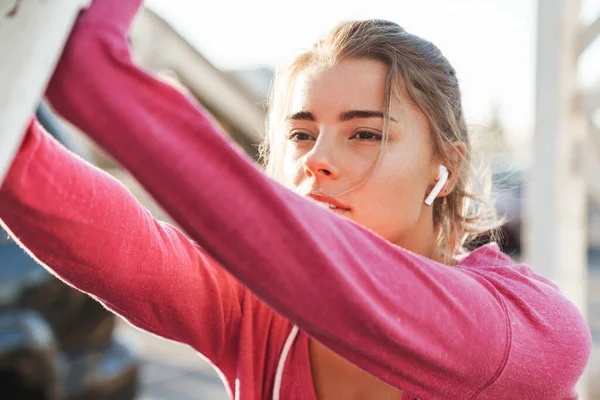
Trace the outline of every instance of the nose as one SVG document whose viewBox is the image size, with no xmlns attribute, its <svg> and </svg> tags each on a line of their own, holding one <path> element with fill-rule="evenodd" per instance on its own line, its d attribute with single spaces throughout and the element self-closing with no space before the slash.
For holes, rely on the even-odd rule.
<svg viewBox="0 0 600 400">
<path fill-rule="evenodd" d="M 323 135 L 321 135 L 316 142 L 314 146 L 305 156 L 303 162 L 303 167 L 305 175 L 310 178 L 324 178 L 335 179 L 339 177 L 340 171 L 340 167 L 337 160 L 338 158 L 338 150 L 333 140 L 325 140 Z"/>
</svg>

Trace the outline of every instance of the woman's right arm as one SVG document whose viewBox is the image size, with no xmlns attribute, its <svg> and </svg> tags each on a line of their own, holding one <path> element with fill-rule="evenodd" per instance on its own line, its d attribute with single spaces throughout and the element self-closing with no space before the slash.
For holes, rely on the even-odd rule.
<svg viewBox="0 0 600 400">
<path fill-rule="evenodd" d="M 241 317 L 240 304 L 245 291 L 235 279 L 219 267 L 177 229 L 154 219 L 118 181 L 70 153 L 44 131 L 37 121 L 32 120 L 22 145 L 0 190 L 0 220 L 32 255 L 43 261 L 52 272 L 79 289 L 92 294 L 104 304 L 137 326 L 154 333 L 192 346 L 218 365 L 223 357 L 235 356 L 226 352 L 227 344 L 238 331 Z"/>
</svg>

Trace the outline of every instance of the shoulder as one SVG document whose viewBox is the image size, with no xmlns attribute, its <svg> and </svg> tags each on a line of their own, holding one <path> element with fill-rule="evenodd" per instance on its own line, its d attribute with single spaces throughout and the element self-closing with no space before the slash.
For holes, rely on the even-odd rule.
<svg viewBox="0 0 600 400">
<path fill-rule="evenodd" d="M 538 274 L 528 265 L 515 263 L 509 256 L 501 252 L 497 245 L 491 244 L 482 247 L 465 256 L 457 267 L 481 282 L 493 292 L 506 309 L 510 325 L 510 347 L 502 372 L 494 383 L 488 389 L 492 391 L 499 390 L 505 393 L 519 391 L 539 394 L 544 393 L 543 398 L 569 398 L 589 359 L 591 348 L 591 334 L 583 316 L 576 306 L 563 295 L 557 285 L 549 279 Z"/>
<path fill-rule="evenodd" d="M 537 286 L 549 288 L 558 293 L 559 287 L 551 280 L 537 273 L 528 264 L 517 263 L 508 255 L 500 250 L 496 243 L 492 243 L 480 247 L 473 251 L 462 256 L 459 260 L 458 268 L 467 273 L 480 276 L 490 281 L 499 280 L 506 284 L 513 285 L 525 284 L 528 287 Z"/>
</svg>

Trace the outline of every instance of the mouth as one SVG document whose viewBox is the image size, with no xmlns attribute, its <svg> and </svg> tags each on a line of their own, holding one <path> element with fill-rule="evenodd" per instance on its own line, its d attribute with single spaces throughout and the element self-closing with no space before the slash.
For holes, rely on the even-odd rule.
<svg viewBox="0 0 600 400">
<path fill-rule="evenodd" d="M 346 213 L 350 211 L 350 207 L 346 205 L 331 197 L 312 193 L 309 193 L 308 196 L 314 200 L 320 205 L 333 211 L 337 213 Z"/>
</svg>

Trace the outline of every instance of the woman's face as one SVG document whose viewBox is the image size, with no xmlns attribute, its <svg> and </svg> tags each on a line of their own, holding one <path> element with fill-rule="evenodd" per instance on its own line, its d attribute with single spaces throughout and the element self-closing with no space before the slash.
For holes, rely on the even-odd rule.
<svg viewBox="0 0 600 400">
<path fill-rule="evenodd" d="M 284 158 L 284 175 L 287 182 L 293 183 L 299 193 L 338 207 L 331 210 L 366 227 L 390 241 L 415 252 L 429 256 L 435 241 L 431 208 L 423 203 L 435 183 L 439 164 L 434 160 L 428 122 L 424 114 L 406 99 L 392 102 L 388 140 L 379 165 L 368 179 L 364 181 L 380 150 L 383 126 L 384 92 L 387 67 L 381 62 L 369 60 L 347 60 L 328 70 L 308 71 L 299 76 L 295 84 L 290 110 L 286 120 L 286 148 Z M 364 184 L 348 191 L 362 180 Z"/>
</svg>

